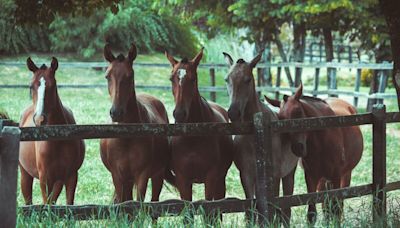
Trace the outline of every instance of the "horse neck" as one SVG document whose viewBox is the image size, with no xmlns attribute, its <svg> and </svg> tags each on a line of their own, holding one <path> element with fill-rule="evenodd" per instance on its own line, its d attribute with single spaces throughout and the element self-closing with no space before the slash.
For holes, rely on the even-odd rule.
<svg viewBox="0 0 400 228">
<path fill-rule="evenodd" d="M 255 91 L 254 94 L 250 97 L 249 98 L 245 108 L 245 111 L 243 119 L 245 121 L 253 121 L 254 113 L 255 115 L 258 111 L 259 112 L 265 111 L 265 107 L 261 102 L 259 99 L 258 95 Z"/>
<path fill-rule="evenodd" d="M 204 99 L 200 96 L 199 92 L 197 91 L 194 96 L 192 100 L 192 101 L 188 115 L 189 115 L 187 122 L 193 123 L 204 122 L 212 122 L 213 120 L 213 115 L 212 110 L 209 103 Z"/>
<path fill-rule="evenodd" d="M 48 111 L 48 123 L 49 125 L 62 124 L 66 124 L 68 123 L 68 119 L 67 119 L 64 107 L 58 94 L 58 92 L 56 89 L 55 94 L 55 102 L 52 109 Z"/>
<path fill-rule="evenodd" d="M 326 109 L 325 107 L 318 107 L 317 105 L 307 101 L 300 100 L 304 110 L 307 117 L 312 117 L 327 116 L 332 115 L 331 110 L 327 105 Z"/>
</svg>

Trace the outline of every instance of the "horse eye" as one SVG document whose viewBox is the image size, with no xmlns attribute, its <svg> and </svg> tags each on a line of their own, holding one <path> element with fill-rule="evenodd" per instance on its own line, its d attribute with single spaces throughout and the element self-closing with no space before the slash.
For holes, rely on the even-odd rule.
<svg viewBox="0 0 400 228">
<path fill-rule="evenodd" d="M 226 78 L 224 79 L 227 84 L 229 82 L 229 78 Z"/>
<path fill-rule="evenodd" d="M 172 83 L 174 81 L 173 78 L 174 77 L 170 77 L 169 79 Z"/>
</svg>

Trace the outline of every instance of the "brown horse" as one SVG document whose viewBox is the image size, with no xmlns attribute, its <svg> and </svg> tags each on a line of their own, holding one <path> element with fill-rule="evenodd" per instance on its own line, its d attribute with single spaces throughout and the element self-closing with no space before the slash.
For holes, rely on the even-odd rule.
<svg viewBox="0 0 400 228">
<path fill-rule="evenodd" d="M 235 64 L 230 54 L 223 53 L 226 61 L 230 69 L 225 79 L 227 86 L 230 99 L 230 106 L 228 112 L 229 117 L 232 122 L 236 122 L 253 121 L 254 114 L 258 112 L 263 112 L 268 114 L 272 120 L 278 120 L 277 113 L 273 112 L 268 106 L 261 102 L 255 89 L 254 77 L 252 71 L 261 58 L 261 53 L 248 63 L 240 58 Z M 273 138 L 273 150 L 268 152 L 273 153 L 273 166 L 275 182 L 275 194 L 279 195 L 279 185 L 282 178 L 282 182 L 284 195 L 292 195 L 294 186 L 294 175 L 299 158 L 292 153 L 290 146 L 290 141 L 278 135 Z M 235 151 L 234 162 L 240 172 L 241 180 L 245 193 L 247 199 L 255 199 L 256 167 L 256 155 L 254 141 L 254 136 L 250 135 L 237 135 L 234 139 L 234 145 Z M 290 222 L 290 207 L 284 210 L 286 222 Z"/>
<path fill-rule="evenodd" d="M 132 191 L 134 186 L 137 186 L 137 200 L 144 200 L 147 187 L 148 179 L 152 178 L 152 201 L 158 201 L 165 175 L 169 171 L 168 166 L 170 154 L 168 139 L 167 137 L 159 137 L 148 136 L 144 137 L 102 139 L 100 143 L 101 155 L 102 160 L 107 169 L 111 172 L 113 181 L 115 188 L 115 197 L 114 201 L 117 203 L 125 201 L 132 200 Z M 150 123 L 167 124 L 169 121 L 164 105 L 156 98 L 152 96 L 144 94 L 136 95 L 134 80 L 133 62 L 137 55 L 136 46 L 133 44 L 126 58 L 121 54 L 115 58 L 107 44 L 104 49 L 104 57 L 110 64 L 106 72 L 106 78 L 108 82 L 108 89 L 112 102 L 112 106 L 110 110 L 110 116 L 113 123 Z"/>
<path fill-rule="evenodd" d="M 78 175 L 78 170 L 82 164 L 84 158 L 85 148 L 83 140 L 63 140 L 59 141 L 49 141 L 21 142 L 19 159 L 21 175 L 21 188 L 26 204 L 32 204 L 32 186 L 34 177 L 39 179 L 43 199 L 43 203 L 55 203 L 62 189 L 64 184 L 66 188 L 66 198 L 67 204 L 73 204 Z M 61 101 L 58 94 L 55 73 L 58 67 L 58 62 L 53 56 L 50 68 L 43 64 L 39 69 L 29 57 L 27 61 L 28 70 L 33 71 L 33 75 L 30 87 L 30 91 L 33 102 L 23 113 L 20 122 L 20 127 L 25 127 L 49 125 L 57 125 L 76 124 L 71 110 L 64 106 Z"/>
<path fill-rule="evenodd" d="M 185 200 L 192 200 L 192 187 L 193 183 L 205 183 L 205 196 L 206 200 L 211 200 L 220 199 L 225 197 L 225 177 L 233 159 L 232 144 L 232 136 L 177 136 L 172 138 L 171 146 L 172 148 L 171 167 L 175 173 L 176 177 L 176 185 L 180 193 L 181 198 Z M 172 73 L 170 79 L 172 83 L 172 90 L 175 101 L 175 107 L 173 115 L 177 123 L 228 122 L 228 117 L 226 111 L 221 107 L 214 103 L 206 101 L 199 93 L 197 79 L 197 69 L 203 54 L 203 48 L 193 60 L 183 59 L 179 62 L 172 56 L 165 52 L 167 57 L 172 66 Z"/>
<path fill-rule="evenodd" d="M 295 154 L 302 158 L 302 163 L 304 170 L 308 193 L 324 190 L 326 181 L 331 182 L 331 187 L 336 188 L 349 187 L 351 179 L 351 172 L 358 163 L 361 158 L 363 147 L 363 139 L 359 126 L 339 128 L 333 128 L 315 131 L 306 132 L 290 133 L 290 139 L 292 142 L 292 149 Z M 300 85 L 295 94 L 291 96 L 285 96 L 282 102 L 276 101 L 267 98 L 267 101 L 276 106 L 280 106 L 279 116 L 283 119 L 293 119 L 300 118 L 357 114 L 356 109 L 345 101 L 335 98 L 331 98 L 326 101 L 317 98 L 302 96 L 302 85 Z M 308 218 L 309 222 L 314 222 L 316 218 L 316 211 L 315 204 L 310 204 L 308 211 Z M 342 204 L 342 201 L 335 201 L 333 214 L 340 217 L 341 213 L 340 207 L 337 203 Z"/>
</svg>

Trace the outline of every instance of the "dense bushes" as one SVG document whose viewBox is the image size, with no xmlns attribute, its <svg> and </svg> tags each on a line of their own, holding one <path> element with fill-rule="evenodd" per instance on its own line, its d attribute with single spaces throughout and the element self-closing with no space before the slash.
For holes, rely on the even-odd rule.
<svg viewBox="0 0 400 228">
<path fill-rule="evenodd" d="M 16 54 L 29 51 L 48 51 L 49 49 L 50 42 L 48 38 L 48 32 L 45 26 L 30 26 L 16 25 L 13 17 L 16 7 L 13 0 L 0 0 L 1 9 L 0 12 L 0 54 Z"/>
<path fill-rule="evenodd" d="M 142 0 L 130 0 L 121 5 L 118 14 L 115 15 L 108 10 L 100 10 L 90 16 L 69 17 L 65 18 L 58 16 L 47 28 L 33 29 L 33 27 L 16 26 L 13 33 L 9 34 L 13 21 L 12 16 L 15 9 L 13 1 L 7 0 L 7 10 L 0 12 L 0 37 L 3 44 L 0 44 L 0 52 L 13 54 L 30 51 L 49 51 L 48 46 L 52 51 L 61 52 L 76 52 L 85 57 L 91 57 L 96 53 L 100 53 L 106 41 L 112 44 L 113 48 L 126 51 L 130 46 L 131 42 L 135 42 L 140 52 L 147 52 L 168 50 L 176 54 L 183 56 L 193 56 L 196 52 L 197 40 L 190 30 L 190 26 L 168 15 L 161 15 L 151 8 L 147 2 Z"/>
</svg>

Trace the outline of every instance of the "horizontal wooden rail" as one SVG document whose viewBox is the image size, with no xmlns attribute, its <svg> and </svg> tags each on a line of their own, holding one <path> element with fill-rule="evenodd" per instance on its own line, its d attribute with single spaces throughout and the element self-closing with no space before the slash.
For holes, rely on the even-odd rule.
<svg viewBox="0 0 400 228">
<path fill-rule="evenodd" d="M 312 63 L 292 62 L 266 63 L 261 63 L 256 67 L 260 68 L 283 67 L 311 68 L 345 68 L 364 69 L 387 70 L 393 70 L 393 63 L 350 63 L 328 62 L 316 62 Z M 59 65 L 66 68 L 103 68 L 108 67 L 109 64 L 106 62 L 60 62 Z M 134 63 L 134 67 L 150 67 L 171 68 L 171 65 L 167 63 Z M 16 61 L 0 61 L 0 66 L 8 66 L 25 67 L 27 63 Z M 205 63 L 198 66 L 201 68 L 228 68 L 227 64 L 211 63 Z"/>
<path fill-rule="evenodd" d="M 385 188 L 384 188 L 386 192 L 394 191 L 395 190 L 399 190 L 400 188 L 400 181 L 396 181 L 396 182 L 387 183 L 385 186 Z"/>
<path fill-rule="evenodd" d="M 207 201 L 203 200 L 192 202 L 181 200 L 169 200 L 158 202 L 145 202 L 131 201 L 113 205 L 73 205 L 69 206 L 47 205 L 37 205 L 23 206 L 19 207 L 20 213 L 28 217 L 32 213 L 52 212 L 53 215 L 63 218 L 71 216 L 78 220 L 99 219 L 103 219 L 109 217 L 114 214 L 122 213 L 134 216 L 140 212 L 140 210 L 147 212 L 153 217 L 158 217 L 164 215 L 178 215 L 186 209 L 191 209 L 194 214 L 203 212 L 208 213 L 214 212 L 227 213 L 231 213 L 242 212 L 252 208 L 252 205 L 255 205 L 255 200 L 243 200 L 236 198 L 225 198 L 225 199 L 213 201 Z"/>
<path fill-rule="evenodd" d="M 330 198 L 344 199 L 357 197 L 372 194 L 372 184 L 368 184 L 366 185 L 356 186 L 324 191 L 290 196 L 285 196 L 277 198 L 272 203 L 277 206 L 282 207 L 280 208 L 291 207 L 305 205 L 316 203 L 322 203 L 325 199 Z"/>
<path fill-rule="evenodd" d="M 201 136 L 224 135 L 239 135 L 254 134 L 254 126 L 250 121 L 245 123 L 198 123 L 176 124 L 122 124 L 100 125 L 58 125 L 34 127 L 21 127 L 21 141 L 61 140 L 74 139 L 112 138 L 127 138 L 135 136 L 170 135 Z"/>
<path fill-rule="evenodd" d="M 295 132 L 304 131 L 319 130 L 328 128 L 341 127 L 355 126 L 359 125 L 370 124 L 372 123 L 372 116 L 369 112 L 365 114 L 361 114 L 345 116 L 336 116 L 318 117 L 298 119 L 283 120 L 277 121 L 272 121 L 271 127 L 274 132 Z"/>
</svg>

